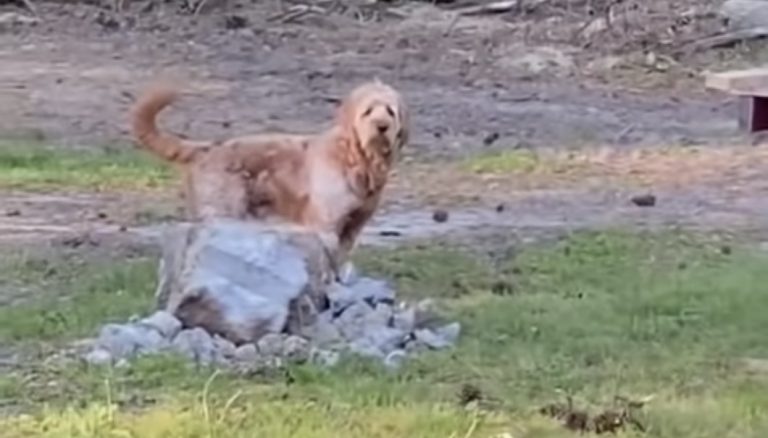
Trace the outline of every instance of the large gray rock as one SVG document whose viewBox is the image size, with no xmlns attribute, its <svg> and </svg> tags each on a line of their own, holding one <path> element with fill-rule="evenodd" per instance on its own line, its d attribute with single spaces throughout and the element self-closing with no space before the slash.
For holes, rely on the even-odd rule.
<svg viewBox="0 0 768 438">
<path fill-rule="evenodd" d="M 741 30 L 761 27 L 768 28 L 768 0 L 728 0 L 723 3 L 720 11 L 722 15 L 729 19 L 729 27 L 733 30 Z"/>
<path fill-rule="evenodd" d="M 163 247 L 163 257 L 160 265 L 157 298 L 158 307 L 171 313 L 187 327 L 200 327 L 212 334 L 218 334 L 237 344 L 255 342 L 267 333 L 278 333 L 286 330 L 297 334 L 301 327 L 311 324 L 319 311 L 327 306 L 326 289 L 334 277 L 327 251 L 317 235 L 296 227 L 218 219 L 210 222 L 177 225 L 168 232 Z"/>
</svg>

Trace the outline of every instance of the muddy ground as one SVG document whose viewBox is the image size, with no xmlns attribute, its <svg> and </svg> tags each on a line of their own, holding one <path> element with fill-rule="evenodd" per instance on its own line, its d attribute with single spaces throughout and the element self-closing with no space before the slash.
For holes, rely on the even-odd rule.
<svg viewBox="0 0 768 438">
<path fill-rule="evenodd" d="M 174 79 L 190 92 L 164 119 L 167 126 L 193 137 L 214 138 L 267 129 L 311 132 L 328 122 L 337 99 L 355 83 L 378 76 L 401 89 L 412 109 L 414 130 L 408 161 L 422 163 L 467 156 L 491 150 L 521 148 L 587 149 L 606 146 L 621 150 L 644 147 L 698 145 L 750 149 L 752 140 L 737 130 L 734 99 L 703 90 L 700 59 L 731 59 L 723 53 L 662 64 L 658 61 L 671 42 L 646 42 L 652 24 L 665 33 L 681 12 L 669 5 L 660 26 L 656 10 L 648 23 L 624 23 L 620 39 L 612 30 L 582 36 L 594 13 L 537 11 L 456 18 L 449 8 L 420 3 L 401 5 L 391 14 L 378 9 L 381 21 L 365 21 L 351 12 L 370 18 L 372 9 L 368 5 L 288 20 L 288 3 L 229 4 L 221 9 L 202 10 L 198 16 L 184 12 L 178 2 L 125 2 L 122 13 L 103 5 L 40 3 L 38 24 L 11 24 L 0 29 L 0 137 L 42 140 L 63 147 L 129 146 L 126 111 L 139 89 L 156 78 Z M 452 181 L 413 178 L 392 191 L 385 208 L 366 232 L 366 241 L 374 243 L 472 229 L 525 233 L 529 230 L 561 230 L 622 224 L 689 224 L 711 227 L 762 227 L 764 190 L 758 177 L 762 167 L 747 175 L 723 174 L 703 185 L 645 185 L 660 197 L 657 207 L 641 209 L 628 202 L 633 189 L 570 182 L 553 189 L 505 190 L 503 181 L 490 191 L 480 179 L 471 189 L 478 193 L 471 205 L 434 202 Z M 0 234 L 5 242 L 45 241 L 72 232 L 152 236 L 153 224 L 133 225 L 138 205 L 166 201 L 129 194 L 36 194 L 0 193 L 3 210 L 21 213 L 0 218 Z M 434 203 L 451 210 L 451 220 L 441 225 L 431 220 Z M 694 39 L 702 26 L 685 22 L 677 40 Z M 676 2 L 681 7 L 711 9 L 713 1 Z M 417 189 L 436 188 L 430 197 L 410 196 Z M 578 29 L 578 37 L 568 40 L 562 29 Z M 23 12 L 17 6 L 4 6 L 2 11 Z M 738 185 L 738 196 L 724 189 Z"/>
</svg>

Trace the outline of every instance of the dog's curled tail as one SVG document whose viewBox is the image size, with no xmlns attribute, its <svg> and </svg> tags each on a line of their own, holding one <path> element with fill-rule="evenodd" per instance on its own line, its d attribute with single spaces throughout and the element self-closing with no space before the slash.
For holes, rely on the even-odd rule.
<svg viewBox="0 0 768 438">
<path fill-rule="evenodd" d="M 178 94 L 173 88 L 155 88 L 144 93 L 137 101 L 132 112 L 132 132 L 139 145 L 166 160 L 172 162 L 182 163 L 191 160 L 193 153 L 193 148 L 186 146 L 184 140 L 174 135 L 159 131 L 156 122 L 157 114 L 174 101 Z"/>
</svg>

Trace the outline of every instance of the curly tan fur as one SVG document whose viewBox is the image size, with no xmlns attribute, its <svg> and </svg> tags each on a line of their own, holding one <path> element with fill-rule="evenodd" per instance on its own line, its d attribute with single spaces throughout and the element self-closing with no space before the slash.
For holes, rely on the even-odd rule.
<svg viewBox="0 0 768 438">
<path fill-rule="evenodd" d="M 213 217 L 248 219 L 277 218 L 313 229 L 325 236 L 333 235 L 343 258 L 352 250 L 360 232 L 377 208 L 390 172 L 402 148 L 408 141 L 408 117 L 405 105 L 399 93 L 386 84 L 376 80 L 357 87 L 341 102 L 333 126 L 317 135 L 299 135 L 270 133 L 232 138 L 223 142 L 191 141 L 160 131 L 156 124 L 156 115 L 175 100 L 177 94 L 171 89 L 151 89 L 137 101 L 132 114 L 133 134 L 139 145 L 179 167 L 183 175 L 183 191 L 190 220 L 200 220 Z"/>
</svg>

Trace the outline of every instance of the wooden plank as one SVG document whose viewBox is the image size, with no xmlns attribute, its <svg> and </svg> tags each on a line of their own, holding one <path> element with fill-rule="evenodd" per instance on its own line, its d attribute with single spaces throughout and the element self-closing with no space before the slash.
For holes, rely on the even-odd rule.
<svg viewBox="0 0 768 438">
<path fill-rule="evenodd" d="M 768 97 L 768 68 L 756 68 L 754 69 L 707 74 L 705 78 L 705 83 L 706 87 L 719 90 L 738 95 Z"/>
</svg>

